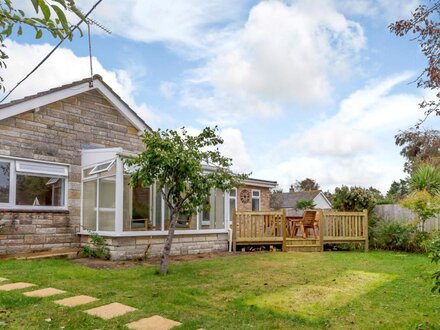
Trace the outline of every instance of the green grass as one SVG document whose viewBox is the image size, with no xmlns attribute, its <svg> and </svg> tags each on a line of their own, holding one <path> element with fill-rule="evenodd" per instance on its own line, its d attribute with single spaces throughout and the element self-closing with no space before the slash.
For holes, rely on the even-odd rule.
<svg viewBox="0 0 440 330">
<path fill-rule="evenodd" d="M 440 297 L 430 293 L 430 275 L 435 268 L 424 255 L 384 252 L 368 253 L 259 253 L 174 264 L 170 266 L 170 275 L 163 277 L 156 275 L 157 266 L 146 266 L 120 270 L 101 270 L 91 269 L 63 260 L 19 261 L 0 261 L 0 276 L 15 281 L 27 281 L 42 287 L 50 286 L 68 291 L 63 297 L 79 294 L 86 294 L 100 298 L 99 302 L 73 308 L 57 306 L 52 302 L 55 298 L 29 298 L 22 295 L 20 291 L 0 292 L 0 329 L 84 329 L 123 329 L 126 323 L 157 314 L 182 322 L 180 329 L 320 329 L 440 329 Z M 85 309 L 116 301 L 135 307 L 137 311 L 112 320 L 104 321 L 81 312 Z"/>
</svg>

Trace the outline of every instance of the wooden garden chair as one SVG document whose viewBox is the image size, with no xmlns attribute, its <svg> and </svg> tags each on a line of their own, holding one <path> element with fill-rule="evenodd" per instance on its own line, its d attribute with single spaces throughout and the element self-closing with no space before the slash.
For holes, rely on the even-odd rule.
<svg viewBox="0 0 440 330">
<path fill-rule="evenodd" d="M 302 234 L 303 239 L 307 238 L 307 234 L 306 230 L 309 228 L 313 229 L 314 235 L 316 239 L 318 238 L 317 231 L 319 228 L 316 218 L 317 211 L 309 210 L 305 210 L 302 219 L 298 221 L 294 221 L 293 223 L 293 227 L 292 232 L 293 232 L 293 236 L 295 236 L 298 229 L 300 229 Z"/>
</svg>

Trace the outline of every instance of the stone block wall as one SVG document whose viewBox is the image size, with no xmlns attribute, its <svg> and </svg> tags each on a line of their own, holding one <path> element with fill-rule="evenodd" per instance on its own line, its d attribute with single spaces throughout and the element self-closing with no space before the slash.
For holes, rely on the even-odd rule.
<svg viewBox="0 0 440 330">
<path fill-rule="evenodd" d="M 165 236 L 137 236 L 135 237 L 106 237 L 106 241 L 110 250 L 112 260 L 124 260 L 131 259 L 143 256 L 144 253 L 149 245 L 148 252 L 148 257 L 160 257 L 166 238 Z M 171 255 L 182 255 L 208 253 L 223 252 L 228 251 L 228 234 L 223 234 L 175 235 L 172 246 Z M 84 235 L 81 238 L 81 244 L 86 245 L 90 243 L 88 236 Z"/>
<path fill-rule="evenodd" d="M 0 222 L 0 254 L 8 254 L 34 252 L 68 248 L 79 247 L 78 227 L 71 224 L 69 220 L 69 214 L 66 212 L 49 213 L 43 212 L 36 213 L 14 212 L 2 212 Z"/>
<path fill-rule="evenodd" d="M 60 248 L 77 244 L 79 239 L 77 235 L 80 223 L 81 160 L 81 150 L 84 145 L 96 148 L 104 148 L 121 147 L 128 152 L 138 152 L 144 149 L 136 128 L 121 115 L 107 100 L 99 91 L 92 90 L 15 116 L 0 120 L 0 157 L 4 155 L 24 158 L 32 160 L 42 160 L 69 164 L 68 191 L 68 213 L 39 213 L 20 212 L 16 210 L 0 209 L 0 239 L 0 254 L 32 251 L 36 249 L 49 249 Z"/>
</svg>

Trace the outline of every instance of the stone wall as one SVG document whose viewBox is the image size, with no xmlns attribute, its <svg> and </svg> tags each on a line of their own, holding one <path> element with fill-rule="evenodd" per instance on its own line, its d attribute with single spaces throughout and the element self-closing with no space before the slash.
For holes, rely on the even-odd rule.
<svg viewBox="0 0 440 330">
<path fill-rule="evenodd" d="M 76 235 L 77 229 L 69 224 L 69 218 L 67 213 L 50 213 L 42 212 L 38 213 L 12 212 L 2 212 L 0 235 L 0 254 L 24 253 L 28 252 L 50 250 L 68 248 L 79 247 L 79 237 Z"/>
<path fill-rule="evenodd" d="M 237 211 L 245 212 L 252 211 L 252 189 L 259 190 L 260 190 L 260 210 L 263 211 L 269 211 L 270 209 L 270 189 L 268 188 L 252 186 L 244 186 L 237 189 Z M 248 203 L 243 203 L 240 198 L 240 195 L 243 190 L 248 190 L 250 195 L 250 199 Z"/>
<path fill-rule="evenodd" d="M 70 164 L 68 182 L 68 212 L 38 213 L 21 212 L 4 209 L 0 210 L 0 254 L 42 250 L 65 247 L 78 244 L 78 233 L 80 222 L 81 160 L 81 148 L 85 145 L 98 148 L 122 147 L 125 151 L 138 152 L 143 149 L 143 145 L 136 129 L 97 91 L 93 90 L 0 121 L 0 157 L 3 155 Z"/>
<path fill-rule="evenodd" d="M 148 257 L 156 257 L 160 256 L 165 242 L 166 236 L 138 236 L 134 237 L 105 237 L 110 251 L 112 260 L 124 260 L 142 257 L 148 246 Z M 175 235 L 173 241 L 171 255 L 182 255 L 221 252 L 228 251 L 228 234 L 219 234 Z M 88 236 L 83 235 L 80 242 L 84 245 L 91 243 Z"/>
</svg>

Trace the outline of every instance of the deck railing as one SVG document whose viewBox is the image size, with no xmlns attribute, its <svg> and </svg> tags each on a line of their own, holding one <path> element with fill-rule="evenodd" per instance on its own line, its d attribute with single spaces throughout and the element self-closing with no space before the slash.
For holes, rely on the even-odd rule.
<svg viewBox="0 0 440 330">
<path fill-rule="evenodd" d="M 232 230 L 233 228 L 233 248 L 236 249 L 236 243 L 246 243 L 250 244 L 257 243 L 255 244 L 264 243 L 282 243 L 286 225 L 285 224 L 285 216 L 284 212 L 234 212 Z"/>
<path fill-rule="evenodd" d="M 366 209 L 362 212 L 347 212 L 327 211 L 323 211 L 323 218 L 322 231 L 323 239 L 325 243 L 364 242 L 366 252 L 368 249 L 368 213 Z"/>
<path fill-rule="evenodd" d="M 287 225 L 285 212 L 276 211 L 274 212 L 234 212 L 232 227 L 232 241 L 234 252 L 237 244 L 247 244 L 251 245 L 256 244 L 282 244 L 284 250 L 286 250 L 286 231 Z M 324 243 L 338 243 L 361 242 L 365 244 L 365 251 L 368 251 L 368 214 L 366 210 L 362 212 L 348 212 L 326 211 L 319 210 L 316 219 L 319 224 L 319 243 L 322 248 Z"/>
</svg>

